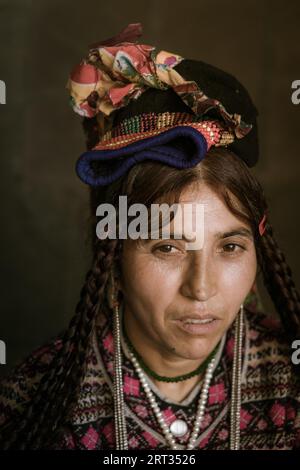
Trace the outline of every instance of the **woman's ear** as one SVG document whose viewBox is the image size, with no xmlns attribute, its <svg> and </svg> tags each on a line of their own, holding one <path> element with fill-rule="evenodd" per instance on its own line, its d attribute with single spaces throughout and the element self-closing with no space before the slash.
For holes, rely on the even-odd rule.
<svg viewBox="0 0 300 470">
<path fill-rule="evenodd" d="M 107 298 L 108 304 L 111 309 L 114 307 L 115 289 L 112 277 L 113 277 L 111 272 L 107 283 L 107 290 L 106 295 L 107 293 Z"/>
<path fill-rule="evenodd" d="M 121 278 L 120 273 L 118 268 L 114 264 L 111 270 L 107 284 L 107 298 L 110 308 L 113 308 L 119 297 L 119 293 L 122 292 L 121 282 Z"/>
</svg>

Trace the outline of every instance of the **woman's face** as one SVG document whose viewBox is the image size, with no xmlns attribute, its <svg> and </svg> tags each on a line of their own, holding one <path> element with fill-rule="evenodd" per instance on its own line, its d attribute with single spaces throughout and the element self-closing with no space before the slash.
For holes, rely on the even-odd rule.
<svg viewBox="0 0 300 470">
<path fill-rule="evenodd" d="M 189 250 L 185 239 L 144 240 L 138 243 L 132 240 L 125 240 L 121 268 L 121 289 L 124 295 L 126 320 L 130 326 L 131 338 L 160 352 L 164 357 L 197 360 L 205 357 L 212 351 L 235 318 L 241 305 L 255 281 L 257 264 L 255 247 L 250 228 L 234 216 L 219 197 L 205 183 L 196 189 L 192 188 L 184 192 L 180 201 L 184 203 L 198 203 L 204 205 L 203 244 L 201 249 Z M 184 226 L 184 234 L 188 239 L 192 236 Z"/>
</svg>

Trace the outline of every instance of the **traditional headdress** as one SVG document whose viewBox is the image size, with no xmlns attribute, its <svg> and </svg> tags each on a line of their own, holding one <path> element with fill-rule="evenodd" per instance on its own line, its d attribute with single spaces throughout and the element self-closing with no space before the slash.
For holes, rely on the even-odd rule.
<svg viewBox="0 0 300 470">
<path fill-rule="evenodd" d="M 184 59 L 176 54 L 158 50 L 154 47 L 134 42 L 142 34 L 141 24 L 130 24 L 119 35 L 91 46 L 87 57 L 73 69 L 67 84 L 71 97 L 71 103 L 75 112 L 87 118 L 96 118 L 100 138 L 94 147 L 80 156 L 76 166 L 77 173 L 82 181 L 92 186 L 105 186 L 122 176 L 135 164 L 147 160 L 157 161 L 178 168 L 189 168 L 198 164 L 212 146 L 224 146 L 233 150 L 250 168 L 258 161 L 257 112 L 246 89 L 232 76 L 204 62 Z M 114 313 L 114 398 L 116 443 L 117 449 L 128 449 L 122 378 L 122 362 L 120 342 L 120 320 L 117 300 L 113 292 L 111 302 Z M 243 304 L 235 322 L 235 338 L 232 383 L 230 449 L 239 449 L 241 389 L 241 361 L 243 326 Z M 173 450 L 178 448 L 174 438 L 160 412 L 142 371 L 142 364 L 131 350 L 131 358 L 168 444 Z M 194 426 L 187 448 L 194 449 L 202 420 L 215 358 L 213 356 L 207 367 Z M 148 93 L 150 98 L 153 91 L 153 106 L 145 112 L 134 112 L 134 105 L 142 94 Z M 158 113 L 154 102 L 171 95 L 165 111 Z M 122 118 L 122 108 L 131 107 L 129 117 Z M 259 225 L 259 233 L 264 234 L 265 215 Z M 189 141 L 189 146 L 179 144 L 182 140 Z"/>
<path fill-rule="evenodd" d="M 70 93 L 72 106 L 75 112 L 87 118 L 96 117 L 101 135 L 100 139 L 93 149 L 82 154 L 77 162 L 76 171 L 81 180 L 91 186 L 103 186 L 109 184 L 127 172 L 135 163 L 147 160 L 157 161 L 179 168 L 186 168 L 194 166 L 202 160 L 211 146 L 225 146 L 234 151 L 249 167 L 254 166 L 258 159 L 257 111 L 246 89 L 232 76 L 217 68 L 200 61 L 185 59 L 177 54 L 158 50 L 153 46 L 136 43 L 137 38 L 142 34 L 141 24 L 129 24 L 119 35 L 92 45 L 87 56 L 73 69 L 67 84 Z M 150 95 L 154 88 L 157 100 L 157 90 L 170 95 L 173 101 L 172 110 L 160 113 L 155 112 L 139 113 L 114 125 L 114 118 L 117 110 L 133 104 L 144 92 Z M 176 144 L 182 139 L 189 139 L 191 151 L 187 151 Z"/>
</svg>

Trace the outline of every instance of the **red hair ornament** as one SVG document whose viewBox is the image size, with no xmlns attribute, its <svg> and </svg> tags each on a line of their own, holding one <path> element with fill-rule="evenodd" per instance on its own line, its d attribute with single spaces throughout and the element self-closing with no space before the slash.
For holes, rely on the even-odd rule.
<svg viewBox="0 0 300 470">
<path fill-rule="evenodd" d="M 265 213 L 262 219 L 259 224 L 259 233 L 262 237 L 264 233 L 266 228 L 266 215 Z"/>
</svg>

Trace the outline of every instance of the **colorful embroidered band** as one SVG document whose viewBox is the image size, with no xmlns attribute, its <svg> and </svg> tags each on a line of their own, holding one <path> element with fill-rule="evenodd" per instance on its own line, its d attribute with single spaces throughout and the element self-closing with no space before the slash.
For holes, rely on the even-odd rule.
<svg viewBox="0 0 300 470">
<path fill-rule="evenodd" d="M 151 137 L 160 134 L 168 129 L 180 126 L 186 126 L 191 127 L 202 133 L 206 140 L 208 149 L 213 145 L 218 146 L 226 146 L 234 141 L 234 133 L 226 128 L 219 120 L 206 120 L 197 122 L 190 114 L 175 112 L 177 113 L 164 112 L 166 113 L 145 113 L 126 119 L 105 134 L 101 140 L 94 148 L 94 150 L 104 150 L 108 148 L 119 148 L 141 139 L 141 134 L 145 138 Z"/>
<path fill-rule="evenodd" d="M 142 30 L 141 24 L 131 24 L 117 36 L 94 45 L 89 51 L 88 56 L 81 61 L 72 71 L 66 86 L 70 93 L 72 107 L 76 113 L 90 118 L 102 112 L 107 117 L 114 111 L 128 104 L 130 100 L 136 99 L 149 88 L 155 88 L 163 90 L 171 88 L 176 92 L 187 106 L 198 116 L 202 116 L 211 109 L 215 109 L 223 122 L 234 131 L 236 138 L 242 138 L 251 130 L 252 125 L 244 123 L 239 114 L 230 114 L 220 101 L 205 95 L 200 86 L 195 81 L 187 81 L 173 68 L 185 59 L 177 54 L 164 51 L 158 51 L 154 46 L 132 43 L 130 39 L 137 39 L 141 34 Z"/>
<path fill-rule="evenodd" d="M 77 162 L 76 169 L 78 175 L 83 182 L 92 186 L 100 186 L 109 184 L 116 180 L 123 175 L 135 164 L 147 160 L 157 161 L 179 169 L 193 167 L 202 160 L 211 146 L 225 146 L 234 141 L 234 133 L 226 128 L 220 121 L 214 120 L 196 122 L 192 120 L 192 116 L 185 113 L 168 113 L 147 113 L 125 120 L 118 126 L 104 135 L 101 141 L 93 150 L 83 153 Z M 190 141 L 190 152 L 178 147 L 178 140 L 187 137 Z"/>
</svg>

